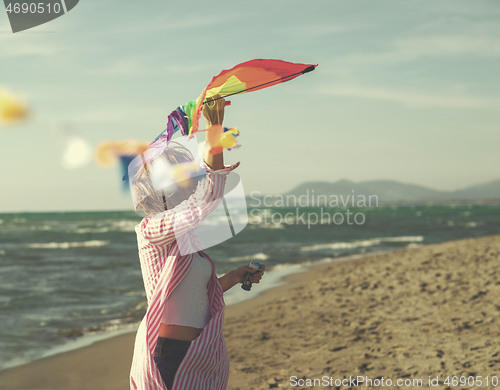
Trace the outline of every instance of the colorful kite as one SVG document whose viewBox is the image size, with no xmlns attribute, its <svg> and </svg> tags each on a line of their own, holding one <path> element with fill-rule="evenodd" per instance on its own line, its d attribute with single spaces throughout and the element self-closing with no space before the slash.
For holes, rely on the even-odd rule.
<svg viewBox="0 0 500 390">
<path fill-rule="evenodd" d="M 176 195 L 183 186 L 180 182 L 186 182 L 186 189 L 192 188 L 193 181 L 203 177 L 195 158 L 178 164 L 176 154 L 182 155 L 179 148 L 176 152 L 167 150 L 175 132 L 179 132 L 183 136 L 177 139 L 188 143 L 199 130 L 199 122 L 203 107 L 208 100 L 212 101 L 247 92 L 255 91 L 291 80 L 303 74 L 313 71 L 318 65 L 292 63 L 279 60 L 271 60 L 257 59 L 242 63 L 228 70 L 223 71 L 212 79 L 202 92 L 198 99 L 176 109 L 168 116 L 166 129 L 137 157 L 130 163 L 128 168 L 131 184 L 132 194 L 137 211 L 142 208 L 138 206 L 147 200 L 153 202 L 142 211 L 166 209 L 173 207 L 166 204 L 171 199 L 178 199 Z M 239 134 L 239 130 L 232 128 L 224 128 L 219 124 L 214 124 L 208 129 L 207 138 L 204 149 L 209 153 L 217 153 L 224 149 L 230 149 L 238 147 L 236 138 Z M 158 195 L 150 198 L 152 190 Z M 225 105 L 231 104 L 226 100 Z"/>
<path fill-rule="evenodd" d="M 291 80 L 301 75 L 314 70 L 318 66 L 316 65 L 286 62 L 281 60 L 265 59 L 255 59 L 240 64 L 215 76 L 203 91 L 197 100 L 188 102 L 185 106 L 179 107 L 169 115 L 166 129 L 156 138 L 150 146 L 157 151 L 150 156 L 155 157 L 163 152 L 174 134 L 178 131 L 184 136 L 193 137 L 195 133 L 199 131 L 199 120 L 201 116 L 202 108 L 207 98 L 217 95 L 223 98 L 237 94 L 259 90 Z M 224 128 L 224 133 L 220 136 L 219 145 L 229 149 L 236 147 L 235 138 L 240 132 L 235 129 Z M 211 150 L 215 145 L 210 145 Z"/>
<path fill-rule="evenodd" d="M 28 116 L 28 111 L 26 105 L 5 89 L 0 89 L 0 125 L 8 125 L 20 120 L 24 119 Z"/>
<path fill-rule="evenodd" d="M 198 130 L 199 119 L 200 119 L 203 105 L 206 101 L 206 99 L 218 94 L 223 98 L 242 93 L 255 91 L 285 82 L 293 79 L 301 75 L 314 70 L 318 66 L 309 64 L 293 63 L 280 60 L 266 59 L 255 59 L 240 64 L 228 70 L 222 71 L 219 75 L 215 76 L 199 96 L 191 113 L 186 112 L 190 121 L 188 135 L 193 136 Z"/>
</svg>

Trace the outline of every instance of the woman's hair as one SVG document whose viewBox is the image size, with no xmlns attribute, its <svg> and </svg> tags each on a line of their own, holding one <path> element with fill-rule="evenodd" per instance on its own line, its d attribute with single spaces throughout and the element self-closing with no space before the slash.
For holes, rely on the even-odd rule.
<svg viewBox="0 0 500 390">
<path fill-rule="evenodd" d="M 205 103 L 204 103 L 202 111 L 205 118 L 213 125 L 221 125 L 223 121 L 224 117 L 224 113 L 225 101 L 220 95 L 217 94 L 211 97 L 207 98 Z"/>
<path fill-rule="evenodd" d="M 155 190 L 151 181 L 150 174 L 151 163 L 145 162 L 138 168 L 133 181 L 133 189 L 135 201 L 134 204 L 136 212 L 140 212 L 144 215 L 152 216 L 162 212 L 168 209 L 172 209 L 190 196 L 197 187 L 191 184 L 187 189 L 183 188 L 179 188 L 175 191 L 167 193 Z M 181 163 L 191 162 L 195 159 L 189 150 L 175 141 L 171 141 L 163 154 L 156 158 L 164 158 L 172 166 Z"/>
</svg>

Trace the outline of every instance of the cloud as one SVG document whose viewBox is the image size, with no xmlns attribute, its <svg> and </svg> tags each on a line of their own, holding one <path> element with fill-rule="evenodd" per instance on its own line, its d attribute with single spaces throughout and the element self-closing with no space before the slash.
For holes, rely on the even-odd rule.
<svg viewBox="0 0 500 390">
<path fill-rule="evenodd" d="M 28 57 L 32 57 L 41 58 L 55 56 L 62 52 L 62 47 L 46 37 L 54 37 L 54 35 L 49 32 L 45 34 L 39 32 L 36 34 L 34 33 L 30 34 L 24 33 L 19 36 L 17 35 L 13 39 L 13 35 L 0 36 L 1 54 L 2 60 L 5 60 L 9 58 Z"/>
<path fill-rule="evenodd" d="M 417 61 L 423 59 L 432 57 L 437 58 L 459 56 L 467 56 L 496 57 L 500 56 L 500 47 L 498 44 L 500 36 L 487 35 L 479 36 L 474 36 L 458 34 L 436 34 L 434 35 L 411 37 L 394 40 L 388 50 L 380 52 L 347 55 L 337 59 L 337 65 L 343 65 L 349 67 L 355 66 L 392 65 Z"/>
<path fill-rule="evenodd" d="M 317 92 L 333 96 L 344 96 L 358 98 L 389 101 L 396 102 L 411 108 L 472 108 L 495 109 L 500 109 L 500 98 L 495 98 L 472 96 L 467 96 L 463 94 L 433 94 L 415 91 L 416 92 L 398 90 L 385 87 L 348 85 L 332 85 L 328 87 L 320 87 Z"/>
<path fill-rule="evenodd" d="M 161 101 L 155 106 L 132 106 L 124 104 L 117 107 L 111 107 L 104 109 L 91 109 L 72 114 L 67 114 L 67 116 L 73 123 L 121 123 L 125 122 L 131 124 L 144 123 L 144 118 L 149 118 L 160 117 L 165 114 L 165 110 L 161 105 Z"/>
<path fill-rule="evenodd" d="M 182 32 L 206 28 L 223 24 L 224 23 L 236 20 L 241 15 L 228 11 L 223 14 L 211 15 L 191 15 L 184 17 L 177 15 L 168 16 L 166 17 L 162 15 L 154 18 L 145 23 L 143 19 L 138 19 L 136 23 L 130 23 L 125 26 L 119 26 L 110 28 L 106 33 L 113 34 L 140 34 L 144 33 L 148 34 L 166 31 L 173 31 Z"/>
<path fill-rule="evenodd" d="M 454 0 L 453 0 L 440 0 L 439 2 L 415 1 L 410 1 L 405 4 L 412 12 L 426 12 L 433 15 L 439 14 L 448 15 L 461 15 L 469 17 L 472 16 L 483 16 L 485 15 L 492 16 L 500 14 L 500 8 L 497 2 L 487 1 Z"/>
<path fill-rule="evenodd" d="M 184 20 L 173 20 L 171 21 L 163 19 L 152 20 L 150 23 L 145 23 L 142 19 L 134 24 L 129 24 L 126 26 L 121 26 L 110 29 L 109 33 L 114 34 L 142 34 L 144 33 L 149 34 L 178 29 L 179 30 L 191 29 L 210 26 L 215 24 L 218 22 L 213 18 L 192 17 Z"/>
<path fill-rule="evenodd" d="M 179 75 L 180 74 L 193 74 L 217 69 L 221 66 L 219 63 L 206 61 L 183 65 L 172 62 L 165 65 L 154 63 L 154 57 L 147 58 L 142 56 L 140 57 L 132 57 L 112 59 L 104 65 L 87 69 L 87 73 L 92 75 L 111 76 L 142 76 L 147 75 L 148 77 L 155 76 L 163 76 L 171 74 Z"/>
<path fill-rule="evenodd" d="M 352 23 L 348 24 L 334 23 L 330 22 L 326 23 L 320 23 L 297 25 L 293 25 L 284 27 L 280 30 L 282 34 L 288 37 L 292 36 L 311 39 L 312 38 L 316 39 L 318 38 L 341 34 L 372 28 L 374 26 L 367 23 Z"/>
<path fill-rule="evenodd" d="M 394 49 L 396 54 L 400 54 L 402 58 L 415 59 L 423 57 L 433 56 L 438 57 L 452 55 L 476 55 L 489 57 L 500 55 L 500 48 L 498 45 L 499 35 L 482 33 L 474 35 L 464 34 L 435 34 L 423 37 L 412 37 L 394 41 Z"/>
<path fill-rule="evenodd" d="M 373 34 L 365 34 L 367 39 L 349 54 L 335 58 L 337 67 L 346 69 L 365 68 L 378 65 L 388 66 L 402 64 L 424 60 L 440 59 L 453 60 L 468 58 L 491 59 L 500 57 L 500 24 L 486 12 L 482 17 L 466 18 L 459 16 L 429 16 L 428 20 L 401 26 L 397 25 L 386 32 L 391 35 L 379 34 L 375 29 Z"/>
</svg>

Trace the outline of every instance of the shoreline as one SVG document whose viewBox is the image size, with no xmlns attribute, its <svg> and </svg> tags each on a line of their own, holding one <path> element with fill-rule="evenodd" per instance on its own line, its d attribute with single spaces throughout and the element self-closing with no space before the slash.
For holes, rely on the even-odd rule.
<svg viewBox="0 0 500 390">
<path fill-rule="evenodd" d="M 129 389 L 129 379 L 128 375 L 131 364 L 134 342 L 137 329 L 126 331 L 117 335 L 107 336 L 103 334 L 96 336 L 104 338 L 76 348 L 53 353 L 38 359 L 0 370 L 0 390 L 24 390 L 33 388 L 48 390 L 87 390 L 91 388 L 95 390 Z M 347 261 L 360 255 L 352 255 L 340 260 L 336 259 L 330 262 L 322 264 L 314 264 L 305 269 L 299 270 L 284 276 L 277 281 L 277 285 L 266 289 L 255 296 L 242 301 L 237 302 L 226 307 L 225 319 L 244 315 L 249 308 L 259 307 L 259 299 L 269 294 L 273 296 L 274 291 L 282 289 L 299 280 L 299 275 L 308 273 L 313 268 L 319 267 L 339 261 Z M 73 368 L 81 361 L 85 362 L 85 367 L 79 371 L 76 376 L 80 379 L 76 381 L 65 378 L 56 379 L 44 377 L 47 372 L 65 371 Z M 125 374 L 118 378 L 114 374 L 108 378 L 118 385 L 114 387 L 102 386 L 101 379 L 97 380 L 95 384 L 89 387 L 88 377 L 100 373 L 113 373 L 117 371 Z M 125 356 L 129 358 L 128 364 L 121 364 L 117 367 L 113 364 L 106 363 L 116 356 Z M 100 356 L 98 361 L 93 360 L 93 356 Z M 59 348 L 64 349 L 64 344 Z"/>
<path fill-rule="evenodd" d="M 48 354 L 37 359 L 0 370 L 0 390 L 14 390 L 27 389 L 31 386 L 41 386 L 35 384 L 24 387 L 15 387 L 17 383 L 25 383 L 25 373 L 29 374 L 33 373 L 46 372 L 52 367 L 60 367 L 65 360 L 76 361 L 84 360 L 90 365 L 90 357 L 104 349 L 108 351 L 115 350 L 116 355 L 131 357 L 127 370 L 130 368 L 135 337 L 139 323 L 136 323 L 134 331 L 126 330 L 110 332 L 119 334 L 111 335 L 106 333 L 86 336 L 90 339 L 95 338 L 99 340 L 87 342 L 75 340 L 69 343 L 75 345 L 82 344 L 77 348 L 68 347 L 66 343 L 53 349 L 62 351 Z M 278 296 L 293 284 L 303 281 L 307 274 L 318 268 L 338 263 L 361 260 L 366 257 L 376 256 L 381 253 L 357 254 L 336 258 L 332 258 L 328 261 L 321 260 L 308 265 L 298 264 L 297 270 L 289 271 L 283 277 L 276 279 L 276 284 L 259 292 L 253 297 L 226 306 L 225 315 L 225 322 L 229 318 L 243 316 L 248 311 L 259 307 L 261 299 L 272 299 Z M 100 370 L 107 371 L 115 371 L 114 367 L 103 366 Z M 128 375 L 125 374 L 126 384 L 121 377 L 121 385 L 128 385 Z M 63 387 L 57 387 L 58 380 L 55 387 L 47 387 L 42 389 L 63 389 Z M 4 379 L 8 386 L 15 386 L 4 389 L 3 385 Z M 108 361 L 106 353 L 101 359 Z M 71 387 L 71 390 L 77 390 L 81 387 Z M 116 389 L 127 388 L 129 387 L 116 387 Z M 97 383 L 95 389 L 101 388 Z M 35 383 L 40 383 L 39 377 Z M 70 384 L 64 381 L 65 386 Z M 128 345 L 128 349 L 122 345 Z M 49 379 L 48 384 L 53 382 Z M 256 285 L 253 289 L 260 287 Z M 398 250 L 391 250 L 392 253 Z M 76 382 L 71 384 L 76 386 Z"/>
<path fill-rule="evenodd" d="M 249 294 L 237 288 L 239 286 L 234 286 L 235 293 L 225 297 L 227 311 L 229 307 L 258 298 L 263 294 L 273 289 L 281 287 L 288 283 L 287 278 L 292 275 L 309 271 L 311 268 L 325 264 L 330 264 L 334 262 L 346 261 L 376 254 L 381 252 L 375 252 L 367 254 L 354 254 L 333 258 L 326 258 L 312 262 L 302 263 L 298 263 L 293 265 L 287 264 L 284 270 L 266 272 L 266 281 L 273 284 L 268 287 L 264 284 L 254 286 L 253 292 Z M 17 363 L 0 368 L 0 373 L 36 362 L 39 360 L 49 358 L 58 355 L 72 352 L 126 334 L 135 334 L 140 323 L 140 320 L 136 323 L 132 323 L 121 326 L 116 329 L 86 334 L 78 338 L 69 340 L 65 343 L 56 346 L 47 351 L 43 355 L 31 360 L 26 360 L 19 358 Z M 255 291 L 256 288 L 262 291 Z"/>
<path fill-rule="evenodd" d="M 283 284 L 266 290 L 248 300 L 226 307 L 224 333 L 230 356 L 231 370 L 228 389 L 290 388 L 287 378 L 295 374 L 299 377 L 310 378 L 326 375 L 341 376 L 361 374 L 376 377 L 389 370 L 393 375 L 422 376 L 447 371 L 452 375 L 475 373 L 479 375 L 500 374 L 500 357 L 493 352 L 480 357 L 477 352 L 494 351 L 498 346 L 498 333 L 494 327 L 500 323 L 500 310 L 490 300 L 500 288 L 493 275 L 499 270 L 500 236 L 487 236 L 481 238 L 447 242 L 363 256 L 357 259 L 339 259 L 323 264 L 314 265 L 304 271 L 285 276 Z M 50 356 L 0 371 L 0 389 L 5 390 L 31 389 L 110 390 L 127 389 L 135 331 L 100 341 L 88 346 Z M 474 359 L 453 358 L 454 354 L 475 355 Z M 447 301 L 454 301 L 454 307 L 446 306 Z M 412 356 L 420 349 L 420 356 Z M 486 333 L 482 322 L 488 325 Z"/>
<path fill-rule="evenodd" d="M 4 372 L 15 369 L 24 367 L 42 360 L 74 352 L 84 348 L 90 347 L 96 344 L 103 343 L 112 339 L 133 334 L 135 337 L 140 321 L 135 324 L 128 324 L 119 329 L 97 333 L 88 334 L 52 348 L 44 355 L 38 358 L 20 363 L 0 369 L 0 377 Z M 362 256 L 369 256 L 370 254 L 365 255 L 350 255 L 340 258 L 336 258 L 331 260 L 326 263 L 321 260 L 316 263 L 306 264 L 297 264 L 296 267 L 292 267 L 280 272 L 275 272 L 280 275 L 274 277 L 274 285 L 267 287 L 256 285 L 253 286 L 253 295 L 243 299 L 236 297 L 231 297 L 230 301 L 237 301 L 233 303 L 226 303 L 226 316 L 229 308 L 252 301 L 273 290 L 284 286 L 289 283 L 288 279 L 293 275 L 308 272 L 311 268 L 339 261 L 347 261 Z M 264 287 L 262 291 L 255 291 L 255 288 Z M 243 292 L 242 294 L 248 294 L 247 292 Z M 239 286 L 234 286 L 235 289 Z"/>
</svg>

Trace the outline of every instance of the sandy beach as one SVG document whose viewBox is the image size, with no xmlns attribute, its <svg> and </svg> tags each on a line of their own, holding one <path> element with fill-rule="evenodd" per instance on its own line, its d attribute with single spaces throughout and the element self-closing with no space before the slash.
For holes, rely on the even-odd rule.
<svg viewBox="0 0 500 390">
<path fill-rule="evenodd" d="M 500 388 L 500 345 L 500 235 L 420 247 L 316 266 L 305 272 L 287 277 L 290 283 L 265 292 L 254 299 L 228 307 L 226 311 L 225 335 L 230 357 L 231 371 L 228 390 L 287 388 L 304 388 L 361 389 L 371 387 L 364 383 L 352 384 L 356 377 L 374 381 L 372 387 L 401 389 L 422 388 Z M 128 390 L 128 377 L 135 334 L 126 334 L 74 351 L 42 359 L 25 365 L 0 372 L 0 390 L 34 389 L 71 390 Z M 460 376 L 468 377 L 468 384 L 459 384 Z"/>
</svg>

